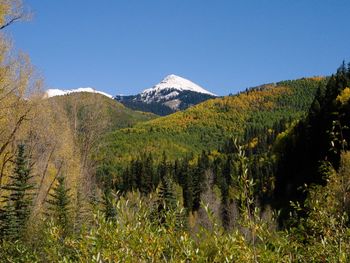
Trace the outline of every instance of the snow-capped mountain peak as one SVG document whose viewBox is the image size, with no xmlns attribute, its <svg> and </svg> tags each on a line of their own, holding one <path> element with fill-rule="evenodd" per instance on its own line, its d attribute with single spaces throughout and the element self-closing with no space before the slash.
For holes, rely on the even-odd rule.
<svg viewBox="0 0 350 263">
<path fill-rule="evenodd" d="M 183 110 L 206 100 L 217 97 L 217 96 L 189 80 L 179 76 L 172 74 L 165 77 L 162 81 L 151 88 L 145 90 L 141 93 L 136 95 L 122 96 L 116 96 L 115 99 L 130 108 L 139 110 L 152 112 L 159 115 L 165 115 L 173 113 L 179 110 Z"/>
<path fill-rule="evenodd" d="M 145 90 L 140 94 L 143 101 L 147 103 L 158 101 L 171 100 L 169 99 L 174 98 L 184 91 L 189 91 L 198 93 L 205 94 L 212 96 L 216 96 L 216 95 L 208 91 L 196 84 L 189 80 L 179 76 L 172 74 L 167 76 L 159 83 L 151 88 Z"/>
<path fill-rule="evenodd" d="M 110 98 L 113 98 L 113 96 L 104 92 L 96 90 L 90 87 L 85 87 L 87 88 L 80 88 L 68 90 L 54 89 L 48 89 L 46 92 L 46 97 L 50 98 L 50 97 L 67 95 L 67 94 L 83 92 L 94 93 L 102 94 L 103 95 Z"/>
<path fill-rule="evenodd" d="M 174 90 L 183 91 L 187 91 L 185 90 L 206 94 L 216 96 L 216 95 L 208 91 L 196 84 L 189 80 L 179 76 L 172 74 L 167 76 L 162 80 L 162 81 L 153 87 L 149 89 L 143 90 L 142 94 L 152 93 L 156 92 L 157 93 L 163 90 L 174 89 Z"/>
</svg>

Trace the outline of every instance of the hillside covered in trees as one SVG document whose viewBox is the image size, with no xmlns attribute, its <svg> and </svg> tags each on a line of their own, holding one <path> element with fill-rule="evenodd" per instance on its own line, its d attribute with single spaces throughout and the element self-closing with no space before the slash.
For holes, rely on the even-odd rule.
<svg viewBox="0 0 350 263">
<path fill-rule="evenodd" d="M 214 150 L 222 146 L 229 138 L 234 137 L 240 139 L 246 134 L 252 133 L 265 129 L 271 129 L 281 121 L 289 121 L 298 119 L 306 113 L 319 86 L 325 86 L 327 78 L 306 78 L 301 80 L 285 81 L 250 89 L 240 94 L 216 99 L 212 99 L 183 111 L 136 125 L 132 128 L 121 129 L 111 133 L 106 138 L 106 147 L 101 150 L 101 157 L 111 159 L 110 162 L 121 163 L 142 152 L 146 153 L 152 152 L 159 160 L 164 150 L 171 160 L 192 153 L 198 154 L 205 150 Z"/>
<path fill-rule="evenodd" d="M 163 117 L 130 109 L 111 99 L 98 94 L 78 93 L 46 99 L 43 91 L 44 85 L 27 56 L 17 53 L 3 30 L 24 17 L 25 11 L 20 1 L 0 0 L 0 262 L 350 262 L 350 255 L 350 130 L 350 65 L 342 64 L 332 76 L 283 81 L 250 89 L 235 95 L 212 99 L 180 112 Z"/>
</svg>

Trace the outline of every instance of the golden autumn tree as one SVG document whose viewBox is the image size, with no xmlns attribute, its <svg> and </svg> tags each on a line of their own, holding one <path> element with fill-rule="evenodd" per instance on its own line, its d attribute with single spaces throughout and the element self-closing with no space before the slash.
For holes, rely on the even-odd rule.
<svg viewBox="0 0 350 263">
<path fill-rule="evenodd" d="M 26 122 L 32 119 L 32 110 L 36 100 L 28 100 L 28 98 L 40 88 L 42 82 L 35 79 L 33 69 L 27 56 L 21 55 L 14 57 L 9 55 L 11 50 L 11 47 L 8 41 L 2 36 L 0 36 L 0 136 L 0 186 L 5 170 L 6 172 L 6 166 L 13 156 L 16 141 L 20 139 L 20 135 Z"/>
<path fill-rule="evenodd" d="M 59 172 L 63 171 L 69 176 L 68 185 L 74 189 L 80 169 L 79 164 L 80 155 L 75 148 L 75 143 L 65 111 L 58 105 L 54 105 L 44 98 L 42 90 L 43 81 L 36 73 L 27 55 L 14 53 L 11 43 L 5 33 L 0 31 L 0 191 L 3 195 L 2 186 L 7 182 L 13 168 L 13 161 L 16 154 L 17 144 L 26 144 L 27 153 L 30 159 L 33 176 L 32 181 L 37 185 L 34 201 L 35 207 L 34 211 L 39 211 L 44 200 L 52 187 Z M 8 26 L 14 22 L 27 17 L 21 1 L 0 1 L 0 29 Z"/>
</svg>

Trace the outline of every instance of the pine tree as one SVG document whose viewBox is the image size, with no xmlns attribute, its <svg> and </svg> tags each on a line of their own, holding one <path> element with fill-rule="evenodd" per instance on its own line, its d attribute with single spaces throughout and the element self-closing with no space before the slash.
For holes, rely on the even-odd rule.
<svg viewBox="0 0 350 263">
<path fill-rule="evenodd" d="M 160 180 L 160 184 L 158 187 L 158 198 L 160 207 L 163 207 L 159 210 L 166 209 L 172 209 L 175 207 L 176 203 L 176 199 L 173 192 L 173 181 L 170 175 L 169 170 L 169 166 L 167 162 L 167 158 L 165 153 L 163 153 L 163 159 L 159 166 L 158 171 Z"/>
<path fill-rule="evenodd" d="M 158 188 L 158 198 L 160 202 L 161 210 L 171 210 L 175 208 L 176 204 L 176 199 L 174 193 L 173 185 L 173 181 L 169 175 L 166 175 L 166 176 L 162 178 L 161 182 Z"/>
<path fill-rule="evenodd" d="M 158 167 L 158 174 L 160 182 L 156 190 L 157 194 L 157 199 L 152 213 L 151 214 L 151 219 L 156 222 L 162 224 L 165 222 L 165 216 L 168 211 L 173 211 L 176 207 L 176 198 L 174 194 L 173 184 L 174 184 L 170 174 L 169 164 L 168 164 L 166 155 L 163 151 L 163 157 L 161 162 Z"/>
<path fill-rule="evenodd" d="M 49 205 L 48 210 L 48 214 L 62 231 L 62 238 L 66 237 L 69 232 L 71 224 L 70 215 L 70 197 L 69 193 L 70 189 L 66 187 L 65 176 L 61 175 L 57 177 L 57 185 L 53 188 L 53 192 L 49 194 L 50 198 L 46 201 Z"/>
<path fill-rule="evenodd" d="M 185 158 L 182 162 L 181 169 L 179 177 L 181 178 L 180 184 L 183 190 L 183 198 L 184 206 L 187 210 L 187 212 L 188 212 L 192 210 L 193 202 L 193 177 L 192 170 L 189 163 L 189 159 Z"/>
<path fill-rule="evenodd" d="M 151 219 L 157 223 L 162 224 L 164 224 L 166 220 L 166 216 L 167 212 L 176 210 L 176 198 L 174 194 L 173 186 L 173 182 L 171 178 L 167 173 L 165 176 L 163 176 L 157 189 L 157 199 L 155 204 L 155 208 L 152 213 L 151 215 Z"/>
<path fill-rule="evenodd" d="M 25 152 L 25 146 L 21 143 L 18 147 L 18 151 L 13 174 L 10 178 L 10 182 L 1 189 L 8 191 L 8 195 L 2 197 L 5 204 L 3 209 L 1 219 L 2 217 L 1 231 L 3 236 L 8 239 L 18 239 L 23 236 L 30 214 L 34 185 L 30 183 L 31 176 L 29 162 Z"/>
<path fill-rule="evenodd" d="M 201 194 L 203 190 L 203 184 L 205 180 L 205 173 L 209 166 L 209 160 L 208 156 L 204 150 L 201 155 L 198 159 L 198 164 L 194 171 L 192 181 L 193 200 L 192 209 L 193 211 L 197 211 L 199 209 L 201 200 Z"/>
</svg>

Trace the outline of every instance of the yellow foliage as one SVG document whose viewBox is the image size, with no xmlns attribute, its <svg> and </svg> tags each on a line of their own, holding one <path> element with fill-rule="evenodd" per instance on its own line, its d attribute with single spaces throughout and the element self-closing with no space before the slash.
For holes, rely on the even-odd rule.
<svg viewBox="0 0 350 263">
<path fill-rule="evenodd" d="M 336 100 L 342 104 L 343 105 L 347 103 L 349 101 L 350 97 L 350 88 L 346 87 L 341 93 L 341 94 L 337 96 Z"/>
<path fill-rule="evenodd" d="M 37 163 L 33 168 L 33 172 L 37 175 L 34 177 L 38 186 L 38 191 L 35 201 L 36 209 L 40 209 L 48 192 L 53 185 L 58 174 L 64 174 L 67 179 L 67 184 L 71 191 L 73 202 L 76 195 L 77 187 L 80 177 L 80 157 L 78 149 L 74 140 L 73 133 L 69 125 L 69 122 L 64 110 L 59 105 L 51 104 L 50 101 L 41 99 L 36 106 L 36 118 L 31 121 L 26 134 L 30 134 L 29 139 L 33 148 L 33 157 Z"/>
<path fill-rule="evenodd" d="M 161 129 L 168 129 L 172 131 L 182 131 L 193 126 L 211 126 L 215 124 L 219 125 L 228 129 L 227 125 L 233 121 L 231 118 L 233 115 L 236 121 L 238 116 L 242 122 L 246 119 L 246 110 L 258 110 L 263 108 L 271 111 L 276 106 L 273 99 L 282 94 L 288 94 L 291 92 L 289 88 L 283 87 L 276 88 L 272 86 L 267 86 L 262 90 L 255 90 L 235 96 L 227 96 L 222 98 L 212 99 L 190 108 L 183 112 L 178 112 L 169 116 L 154 119 L 146 123 L 141 123 L 134 128 L 141 129 L 146 126 L 153 127 L 161 127 Z M 234 127 L 230 126 L 229 128 L 240 132 L 242 127 Z"/>
<path fill-rule="evenodd" d="M 188 216 L 188 223 L 190 227 L 190 228 L 194 228 L 195 224 L 196 224 L 198 215 L 197 212 L 190 212 Z"/>
<path fill-rule="evenodd" d="M 1 1 L 0 4 L 0 24 L 3 25 L 5 20 L 5 16 L 9 13 L 10 9 L 9 1 Z"/>
<path fill-rule="evenodd" d="M 326 78 L 323 76 L 315 76 L 313 77 L 307 78 L 307 79 L 315 81 L 320 81 Z"/>
<path fill-rule="evenodd" d="M 35 202 L 34 214 L 39 211 L 47 195 L 55 181 L 55 177 L 60 173 L 64 173 L 67 178 L 68 185 L 72 190 L 73 202 L 76 195 L 77 186 L 80 179 L 80 154 L 78 150 L 64 109 L 58 105 L 52 105 L 46 99 L 42 99 L 43 95 L 41 91 L 42 81 L 35 73 L 27 55 L 15 55 L 8 41 L 0 33 L 0 187 L 7 183 L 13 171 L 13 160 L 16 154 L 17 146 L 20 143 L 25 143 L 27 154 L 31 157 L 33 181 L 38 187 L 34 196 L 34 204 Z M 7 5 L 15 1 L 0 1 L 0 25 L 4 20 L 4 16 L 7 12 Z"/>
</svg>

